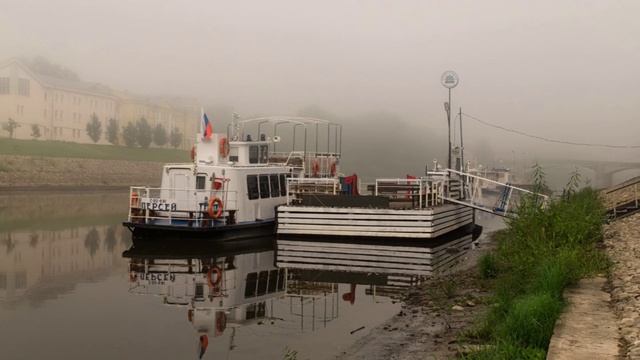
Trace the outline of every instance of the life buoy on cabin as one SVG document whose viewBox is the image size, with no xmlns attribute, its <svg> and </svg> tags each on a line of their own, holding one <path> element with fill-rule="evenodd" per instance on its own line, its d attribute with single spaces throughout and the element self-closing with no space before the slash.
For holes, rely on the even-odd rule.
<svg viewBox="0 0 640 360">
<path fill-rule="evenodd" d="M 226 137 L 222 137 L 219 141 L 219 153 L 222 158 L 226 158 L 228 156 L 229 152 L 229 143 Z"/>
<path fill-rule="evenodd" d="M 336 160 L 332 160 L 330 168 L 330 173 L 332 177 L 335 177 L 337 170 L 337 164 Z"/>
<path fill-rule="evenodd" d="M 319 160 L 316 158 L 314 158 L 312 162 L 311 171 L 312 169 L 312 176 L 314 177 L 318 177 L 320 172 L 320 167 Z"/>
<path fill-rule="evenodd" d="M 213 182 L 212 183 L 212 189 L 214 190 L 218 190 L 222 189 L 225 179 L 223 178 L 214 178 Z"/>
<path fill-rule="evenodd" d="M 220 283 L 222 279 L 222 273 L 221 269 L 217 266 L 213 266 L 208 272 L 207 275 L 207 279 L 209 287 L 214 288 L 219 288 Z M 215 282 L 213 278 L 213 273 L 217 274 L 216 275 L 215 278 Z"/>
<path fill-rule="evenodd" d="M 191 149 L 190 156 L 192 161 L 195 161 L 196 155 L 196 149 L 195 144 L 194 147 L 193 145 Z"/>
<path fill-rule="evenodd" d="M 137 280 L 137 276 L 135 272 L 131 271 L 129 274 L 129 281 L 131 282 L 135 282 Z"/>
<path fill-rule="evenodd" d="M 221 199 L 217 197 L 210 199 L 208 206 L 207 212 L 209 216 L 213 219 L 216 219 L 222 216 L 223 210 L 223 204 Z"/>
</svg>

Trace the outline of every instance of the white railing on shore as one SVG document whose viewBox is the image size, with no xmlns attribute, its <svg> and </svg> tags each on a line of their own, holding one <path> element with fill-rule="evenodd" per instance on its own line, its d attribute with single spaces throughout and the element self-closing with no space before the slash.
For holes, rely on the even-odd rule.
<svg viewBox="0 0 640 360">
<path fill-rule="evenodd" d="M 193 221 L 195 226 L 199 226 L 210 220 L 224 221 L 229 212 L 238 210 L 238 197 L 236 191 L 205 189 L 186 189 L 139 187 L 130 187 L 128 221 L 149 223 L 150 220 L 167 220 L 170 225 L 175 220 L 186 220 Z M 222 201 L 223 207 L 222 215 L 217 219 L 210 219 L 207 214 L 210 200 L 217 197 Z"/>
<path fill-rule="evenodd" d="M 547 206 L 549 197 L 546 195 L 534 192 L 529 190 L 514 186 L 508 183 L 503 183 L 476 175 L 451 169 L 447 169 L 444 171 L 450 175 L 456 175 L 461 183 L 462 195 L 460 199 L 451 199 L 449 195 L 445 193 L 445 199 L 449 201 L 473 207 L 477 209 L 493 213 L 502 216 L 509 216 L 514 213 L 513 209 L 524 193 L 538 198 L 543 206 Z M 495 185 L 501 191 L 492 197 L 488 194 L 484 193 L 486 183 Z"/>
</svg>

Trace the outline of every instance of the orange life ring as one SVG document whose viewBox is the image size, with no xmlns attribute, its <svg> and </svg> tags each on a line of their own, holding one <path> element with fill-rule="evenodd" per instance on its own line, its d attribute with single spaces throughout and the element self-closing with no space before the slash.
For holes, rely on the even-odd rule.
<svg viewBox="0 0 640 360">
<path fill-rule="evenodd" d="M 317 158 L 314 158 L 312 162 L 312 176 L 314 177 L 318 177 L 320 172 L 320 166 L 319 162 Z"/>
<path fill-rule="evenodd" d="M 219 141 L 219 153 L 221 157 L 225 158 L 228 156 L 229 152 L 229 143 L 226 137 L 222 137 Z"/>
<path fill-rule="evenodd" d="M 196 145 L 192 146 L 190 154 L 192 162 L 193 161 L 195 161 L 196 155 L 196 148 L 195 146 Z"/>
<path fill-rule="evenodd" d="M 220 283 L 222 279 L 222 273 L 221 269 L 217 266 L 213 266 L 208 272 L 207 275 L 207 279 L 209 287 L 214 288 L 218 288 Z M 217 274 L 214 282 L 212 278 L 213 271 Z"/>
<path fill-rule="evenodd" d="M 331 162 L 330 171 L 332 177 L 335 177 L 337 170 L 337 165 L 335 160 Z"/>
<path fill-rule="evenodd" d="M 226 315 L 223 311 L 220 311 L 216 312 L 216 335 L 221 335 L 224 331 L 226 328 L 227 318 L 226 320 Z"/>
<path fill-rule="evenodd" d="M 133 192 L 131 195 L 130 202 L 130 207 L 134 208 L 138 208 L 139 206 L 139 196 L 137 192 Z"/>
<path fill-rule="evenodd" d="M 223 210 L 223 204 L 221 199 L 217 197 L 210 199 L 208 206 L 207 212 L 209 216 L 213 219 L 216 219 L 222 216 Z"/>
</svg>

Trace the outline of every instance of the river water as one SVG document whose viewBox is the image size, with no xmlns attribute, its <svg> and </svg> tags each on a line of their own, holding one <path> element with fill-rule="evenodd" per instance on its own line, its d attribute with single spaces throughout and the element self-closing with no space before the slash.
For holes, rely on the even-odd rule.
<svg viewBox="0 0 640 360">
<path fill-rule="evenodd" d="M 286 286 L 274 263 L 273 239 L 262 239 L 247 243 L 238 248 L 132 246 L 130 231 L 119 224 L 126 216 L 127 194 L 116 192 L 99 193 L 21 193 L 0 195 L 0 359 L 111 359 L 122 358 L 163 359 L 196 359 L 201 355 L 206 359 L 283 359 L 287 353 L 298 359 L 329 359 L 399 311 L 401 304 L 393 298 L 407 284 L 393 285 L 387 277 L 330 272 L 291 272 Z M 222 321 L 211 307 L 218 300 L 202 298 L 199 302 L 186 301 L 201 292 L 192 284 L 202 278 L 203 259 L 217 259 L 240 274 L 254 273 L 256 286 L 253 295 L 256 305 L 230 309 Z M 225 295 L 232 299 L 234 290 L 231 286 Z M 238 285 L 242 279 L 230 280 L 224 280 Z"/>
</svg>

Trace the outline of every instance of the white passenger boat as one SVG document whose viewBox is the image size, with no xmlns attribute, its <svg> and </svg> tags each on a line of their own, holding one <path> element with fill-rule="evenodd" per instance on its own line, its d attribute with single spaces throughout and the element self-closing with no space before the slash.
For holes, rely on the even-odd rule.
<svg viewBox="0 0 640 360">
<path fill-rule="evenodd" d="M 244 120 L 236 120 L 228 126 L 226 134 L 212 132 L 205 114 L 203 124 L 192 153 L 192 163 L 168 164 L 163 167 L 161 188 L 131 186 L 128 220 L 123 224 L 131 230 L 135 239 L 205 239 L 215 241 L 223 241 L 260 236 L 274 233 L 276 207 L 287 202 L 287 179 L 315 179 L 303 183 L 309 186 L 322 186 L 335 183 L 339 173 L 341 140 L 341 126 L 325 120 L 303 117 L 266 117 Z M 288 141 L 278 134 L 290 135 Z M 309 139 L 315 134 L 315 143 Z"/>
</svg>

